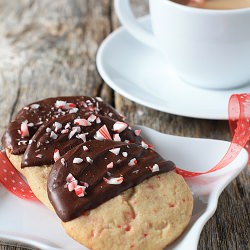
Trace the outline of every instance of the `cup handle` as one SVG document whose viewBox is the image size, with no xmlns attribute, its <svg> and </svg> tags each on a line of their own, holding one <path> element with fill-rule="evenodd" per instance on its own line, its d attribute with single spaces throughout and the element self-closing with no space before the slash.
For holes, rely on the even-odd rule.
<svg viewBox="0 0 250 250">
<path fill-rule="evenodd" d="M 157 49 L 157 45 L 154 37 L 153 34 L 147 31 L 143 28 L 140 25 L 134 16 L 131 9 L 129 0 L 115 0 L 114 4 L 116 13 L 117 13 L 119 19 L 123 26 L 137 39 L 147 45 L 155 49 Z"/>
</svg>

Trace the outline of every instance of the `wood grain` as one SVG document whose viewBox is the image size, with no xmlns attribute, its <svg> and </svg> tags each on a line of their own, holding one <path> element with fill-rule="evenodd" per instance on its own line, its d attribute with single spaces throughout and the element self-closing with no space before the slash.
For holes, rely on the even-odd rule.
<svg viewBox="0 0 250 250">
<path fill-rule="evenodd" d="M 7 125 L 21 107 L 32 101 L 51 96 L 66 95 L 74 95 L 78 94 L 96 96 L 102 96 L 104 100 L 114 105 L 118 110 L 126 115 L 129 122 L 148 126 L 162 132 L 176 135 L 231 140 L 227 121 L 205 120 L 181 117 L 153 110 L 132 102 L 110 89 L 102 80 L 96 69 L 95 58 L 98 47 L 102 40 L 113 30 L 120 26 L 119 22 L 115 14 L 112 0 L 61 0 L 53 1 L 45 0 L 41 1 L 29 0 L 0 0 L 0 90 L 0 115 L 1 119 L 0 126 L 0 134 L 2 134 Z M 250 216 L 249 209 L 250 177 L 249 170 L 245 170 L 240 176 L 227 187 L 220 197 L 216 213 L 203 229 L 200 240 L 198 249 L 250 249 Z M 136 16 L 141 16 L 148 12 L 147 0 L 132 0 Z M 16 246 L 12 247 L 0 244 L 0 249 L 20 249 Z"/>
</svg>

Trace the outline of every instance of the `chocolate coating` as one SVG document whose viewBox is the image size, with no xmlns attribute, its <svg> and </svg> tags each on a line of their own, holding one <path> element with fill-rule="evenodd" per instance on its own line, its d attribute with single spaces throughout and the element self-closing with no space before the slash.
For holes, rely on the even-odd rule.
<svg viewBox="0 0 250 250">
<path fill-rule="evenodd" d="M 139 145 L 135 144 L 127 144 L 122 142 L 106 141 L 89 141 L 74 148 L 66 153 L 63 158 L 67 164 L 67 166 L 59 159 L 54 165 L 48 178 L 48 196 L 58 215 L 63 221 L 68 221 L 80 216 L 84 211 L 95 208 L 106 201 L 118 195 L 127 189 L 132 187 L 153 176 L 161 173 L 170 171 L 175 169 L 174 163 L 170 161 L 166 161 L 157 153 L 151 149 L 146 149 Z M 78 197 L 74 190 L 70 192 L 67 187 L 66 177 L 70 174 L 78 181 L 78 185 L 83 185 L 80 183 L 87 183 L 86 193 L 84 197 Z M 109 184 L 106 180 L 123 177 L 123 181 L 119 184 Z M 119 154 L 117 155 L 109 151 L 115 148 L 120 148 Z M 80 163 L 73 163 L 75 157 L 84 160 Z M 153 171 L 152 168 L 156 163 L 160 170 Z M 110 163 L 114 163 L 112 168 L 107 167 Z M 88 151 L 83 151 L 83 146 L 87 147 Z M 131 165 L 131 160 L 133 163 L 135 158 L 137 163 Z M 88 161 L 87 159 L 93 160 L 93 162 Z"/>
<path fill-rule="evenodd" d="M 104 124 L 107 128 L 112 139 L 116 133 L 113 128 L 114 125 L 117 121 L 110 118 L 106 116 L 94 115 L 94 120 L 87 125 L 89 126 L 77 125 L 76 122 L 80 119 L 84 119 L 85 121 L 92 120 L 90 115 L 68 114 L 58 118 L 52 119 L 47 122 L 40 127 L 32 138 L 32 142 L 28 146 L 24 154 L 22 162 L 22 167 L 41 166 L 54 164 L 54 152 L 57 148 L 59 150 L 59 154 L 62 155 L 76 146 L 86 141 L 95 140 L 96 136 L 95 137 L 96 133 Z M 122 142 L 123 141 L 128 140 L 133 143 L 141 144 L 142 140 L 142 136 L 136 136 L 134 131 L 128 127 L 119 133 Z M 56 139 L 51 137 L 52 133 L 56 136 Z M 74 128 L 76 132 L 74 134 Z"/>
<path fill-rule="evenodd" d="M 68 97 L 58 97 L 45 99 L 37 102 L 32 103 L 21 109 L 16 116 L 15 120 L 10 123 L 8 127 L 1 140 L 3 147 L 10 149 L 12 154 L 18 155 L 24 153 L 29 143 L 29 141 L 39 128 L 42 125 L 46 122 L 52 119 L 69 114 L 73 113 L 82 114 L 99 114 L 105 116 L 109 116 L 114 119 L 118 120 L 122 120 L 122 117 L 116 112 L 114 108 L 109 105 L 105 103 L 99 98 L 94 98 L 83 96 L 72 96 Z M 20 132 L 22 123 L 28 124 L 28 130 L 29 134 L 23 137 Z"/>
</svg>

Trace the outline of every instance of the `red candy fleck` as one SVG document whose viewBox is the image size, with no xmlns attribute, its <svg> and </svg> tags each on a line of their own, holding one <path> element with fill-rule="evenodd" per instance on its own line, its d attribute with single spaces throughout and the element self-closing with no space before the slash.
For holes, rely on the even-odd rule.
<svg viewBox="0 0 250 250">
<path fill-rule="evenodd" d="M 53 157 L 55 162 L 60 158 L 60 154 L 58 149 L 55 149 L 54 152 L 54 156 Z"/>
</svg>

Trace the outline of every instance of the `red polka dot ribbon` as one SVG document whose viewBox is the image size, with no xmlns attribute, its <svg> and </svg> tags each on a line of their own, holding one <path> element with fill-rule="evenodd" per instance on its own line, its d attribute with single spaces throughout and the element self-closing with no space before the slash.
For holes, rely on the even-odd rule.
<svg viewBox="0 0 250 250">
<path fill-rule="evenodd" d="M 10 161 L 7 158 L 3 152 L 0 152 L 0 183 L 9 191 L 15 195 L 23 199 L 30 200 L 38 201 L 38 200 L 35 196 L 31 190 L 29 186 L 20 175 L 18 171 L 14 168 Z"/>
<path fill-rule="evenodd" d="M 176 172 L 185 177 L 193 177 L 209 173 L 214 172 L 225 167 L 235 159 L 240 152 L 242 148 L 246 148 L 249 154 L 250 152 L 250 146 L 249 148 L 250 138 L 250 94 L 235 94 L 230 97 L 228 106 L 229 122 L 230 129 L 232 134 L 233 138 L 228 150 L 222 159 L 213 167 L 209 170 L 205 172 L 193 172 L 180 169 L 177 168 Z"/>
</svg>

